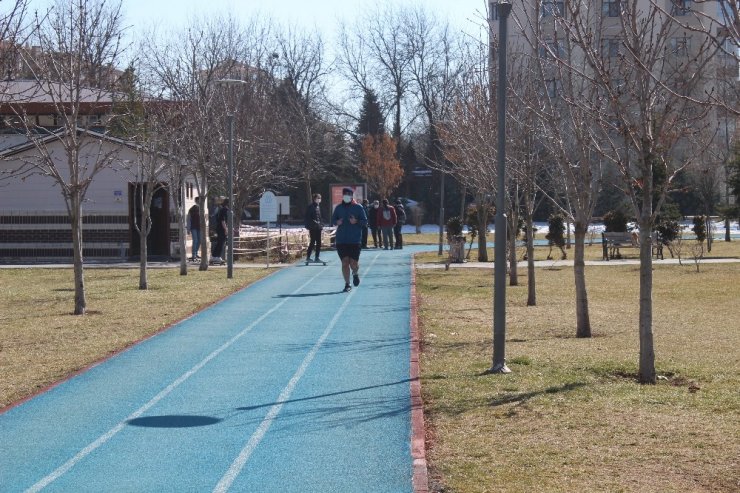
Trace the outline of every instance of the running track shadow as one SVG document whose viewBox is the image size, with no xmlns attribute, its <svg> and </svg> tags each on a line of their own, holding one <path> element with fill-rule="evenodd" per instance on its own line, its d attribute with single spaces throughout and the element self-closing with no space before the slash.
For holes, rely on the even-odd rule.
<svg viewBox="0 0 740 493">
<path fill-rule="evenodd" d="M 164 415 L 160 416 L 154 416 L 142 417 L 129 420 L 126 423 L 132 426 L 156 428 L 184 428 L 206 426 L 216 424 L 222 421 L 222 419 L 208 416 L 188 415 Z"/>
<path fill-rule="evenodd" d="M 342 391 L 328 393 L 307 397 L 295 399 L 291 399 L 280 402 L 280 404 L 286 404 L 291 403 L 311 401 L 335 396 L 351 394 L 379 388 L 397 386 L 397 385 L 408 384 L 419 379 L 404 379 L 399 381 L 370 386 L 363 387 Z M 277 402 L 272 402 L 236 408 L 237 411 L 248 411 L 270 407 L 277 404 Z"/>
<path fill-rule="evenodd" d="M 291 294 L 284 294 L 276 295 L 275 298 L 299 298 L 310 297 L 323 296 L 332 295 L 343 294 L 343 291 L 339 291 L 325 292 L 313 293 Z"/>
<path fill-rule="evenodd" d="M 409 395 L 389 395 L 385 391 L 382 397 L 376 394 L 362 395 L 362 391 L 371 391 L 375 389 L 400 385 L 409 385 L 412 379 L 406 379 L 396 382 L 376 385 L 288 400 L 282 402 L 265 403 L 236 408 L 234 412 L 246 415 L 237 417 L 234 413 L 226 419 L 235 419 L 234 426 L 241 427 L 262 421 L 263 417 L 261 412 L 254 412 L 280 404 L 302 403 L 303 405 L 286 407 L 276 419 L 274 428 L 276 432 L 292 436 L 299 428 L 301 433 L 312 432 L 320 432 L 329 428 L 346 427 L 396 416 L 409 414 L 413 407 Z"/>
</svg>

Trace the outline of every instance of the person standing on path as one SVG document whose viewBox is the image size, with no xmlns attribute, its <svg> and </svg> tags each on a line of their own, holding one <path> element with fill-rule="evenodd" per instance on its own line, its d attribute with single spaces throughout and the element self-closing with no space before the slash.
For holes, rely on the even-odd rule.
<svg viewBox="0 0 740 493">
<path fill-rule="evenodd" d="M 368 249 L 368 224 L 362 228 L 362 238 L 361 245 L 362 249 Z M 366 216 L 369 218 L 369 203 L 368 199 L 362 199 L 362 206 L 365 211 Z"/>
<path fill-rule="evenodd" d="M 383 247 L 386 250 L 394 248 L 394 235 L 393 231 L 397 221 L 395 208 L 389 205 L 389 200 L 384 198 L 382 201 L 382 205 L 377 211 L 378 216 L 377 217 L 378 225 L 381 230 Z"/>
<path fill-rule="evenodd" d="M 397 221 L 393 229 L 395 238 L 395 249 L 402 249 L 403 245 L 402 228 L 406 221 L 406 214 L 405 209 L 402 202 L 400 198 L 397 198 L 394 206 L 396 213 Z"/>
<path fill-rule="evenodd" d="M 307 262 L 311 260 L 311 254 L 315 249 L 315 256 L 314 261 L 318 262 L 320 261 L 321 239 L 323 224 L 320 208 L 321 198 L 321 194 L 315 193 L 312 197 L 312 202 L 308 206 L 305 215 L 305 227 L 308 229 L 310 237 L 306 260 Z"/>
<path fill-rule="evenodd" d="M 192 237 L 192 255 L 191 260 L 195 261 L 199 259 L 199 250 L 201 242 L 200 210 L 200 197 L 195 197 L 194 200 L 195 204 L 188 210 L 188 215 L 187 219 L 188 231 Z"/>
<path fill-rule="evenodd" d="M 377 220 L 378 214 L 377 214 L 380 204 L 378 200 L 374 200 L 374 201 L 370 206 L 368 210 L 368 223 L 373 240 L 374 246 L 375 248 L 382 247 L 382 240 L 381 233 L 379 229 Z"/>
<path fill-rule="evenodd" d="M 342 272 L 345 283 L 344 292 L 348 292 L 352 289 L 349 281 L 351 268 L 352 274 L 352 284 L 357 287 L 360 283 L 359 272 L 359 261 L 362 239 L 362 229 L 367 226 L 367 218 L 364 208 L 353 199 L 354 190 L 346 186 L 343 190 L 342 204 L 337 205 L 332 215 L 332 224 L 337 226 L 335 241 L 337 252 L 342 264 Z"/>
<path fill-rule="evenodd" d="M 222 263 L 223 261 L 222 256 L 226 238 L 229 207 L 229 199 L 224 199 L 216 215 L 216 226 L 217 239 L 213 247 L 211 261 L 217 263 Z"/>
</svg>

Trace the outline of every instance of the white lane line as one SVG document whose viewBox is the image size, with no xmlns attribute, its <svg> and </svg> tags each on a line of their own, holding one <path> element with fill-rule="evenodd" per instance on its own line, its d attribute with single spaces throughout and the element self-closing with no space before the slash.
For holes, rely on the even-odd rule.
<svg viewBox="0 0 740 493">
<path fill-rule="evenodd" d="M 79 462 L 91 453 L 104 444 L 124 428 L 127 422 L 140 416 L 160 401 L 180 385 L 201 369 L 209 362 L 254 328 L 259 323 L 286 303 L 291 298 L 287 297 L 266 312 L 235 336 L 210 354 L 195 366 L 174 381 L 149 401 L 137 410 L 97 439 L 82 449 L 72 458 L 29 488 L 24 492 L 29 493 L 38 492 L 66 473 Z M 326 269 L 321 269 L 319 272 L 291 293 L 295 295 L 316 279 Z"/>
<path fill-rule="evenodd" d="M 276 403 L 272 406 L 259 426 L 214 489 L 212 493 L 226 493 L 242 470 L 251 455 L 264 437 L 282 408 L 285 402 L 289 400 L 292 393 L 308 367 L 312 362 L 323 343 L 330 334 L 336 324 L 357 290 L 352 290 L 334 316 L 321 336 L 306 356 L 299 367 L 278 397 Z M 364 273 L 368 272 L 379 256 L 376 255 Z"/>
</svg>

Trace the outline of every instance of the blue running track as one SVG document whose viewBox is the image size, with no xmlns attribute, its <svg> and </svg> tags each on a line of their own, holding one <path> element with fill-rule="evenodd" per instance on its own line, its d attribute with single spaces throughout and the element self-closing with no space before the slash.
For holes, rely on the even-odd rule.
<svg viewBox="0 0 740 493">
<path fill-rule="evenodd" d="M 363 250 L 360 263 L 361 285 L 346 294 L 336 252 L 324 252 L 329 266 L 298 264 L 278 272 L 169 329 L 0 415 L 0 492 L 228 492 L 412 492 L 410 366 L 410 249 L 398 251 Z"/>
</svg>

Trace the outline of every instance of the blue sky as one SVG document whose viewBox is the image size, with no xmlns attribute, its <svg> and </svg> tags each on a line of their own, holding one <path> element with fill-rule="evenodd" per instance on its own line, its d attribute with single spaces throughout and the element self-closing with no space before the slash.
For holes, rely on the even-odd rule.
<svg viewBox="0 0 740 493">
<path fill-rule="evenodd" d="M 281 23 L 294 24 L 309 30 L 316 28 L 322 33 L 325 40 L 331 44 L 335 29 L 341 19 L 353 20 L 362 6 L 376 3 L 372 0 L 224 0 L 123 0 L 123 7 L 127 21 L 133 28 L 134 33 L 153 23 L 165 26 L 181 26 L 186 24 L 189 18 L 210 13 L 222 13 L 231 11 L 239 17 L 247 18 L 258 13 L 264 14 Z M 467 32 L 477 32 L 476 24 L 481 24 L 485 10 L 486 0 L 418 0 L 440 16 L 446 16 L 453 25 Z M 401 5 L 410 3 L 409 0 L 388 0 L 388 3 Z"/>
</svg>

